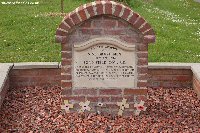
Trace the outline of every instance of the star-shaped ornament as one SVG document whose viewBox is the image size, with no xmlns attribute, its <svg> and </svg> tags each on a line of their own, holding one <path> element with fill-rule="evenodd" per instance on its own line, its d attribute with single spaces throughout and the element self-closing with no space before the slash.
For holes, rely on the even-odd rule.
<svg viewBox="0 0 200 133">
<path fill-rule="evenodd" d="M 122 102 L 117 102 L 117 104 L 120 108 L 118 114 L 119 116 L 123 116 L 122 115 L 125 108 L 129 108 L 129 104 L 127 103 L 127 99 L 123 98 Z"/>
<path fill-rule="evenodd" d="M 81 102 L 78 104 L 82 107 L 81 108 L 79 111 L 80 113 L 86 111 L 86 110 L 89 111 L 92 109 L 89 107 L 90 101 L 87 100 L 86 102 Z"/>
<path fill-rule="evenodd" d="M 135 115 L 139 115 L 141 111 L 146 111 L 147 107 L 144 106 L 144 101 L 141 100 L 139 104 L 137 103 L 134 104 L 135 109 L 136 107 Z"/>
<path fill-rule="evenodd" d="M 68 100 L 64 100 L 64 105 L 61 105 L 61 109 L 64 109 L 66 113 L 69 113 L 71 108 L 73 108 L 73 104 L 70 104 Z"/>
<path fill-rule="evenodd" d="M 129 104 L 125 102 L 127 102 L 127 99 L 123 98 L 122 102 L 117 102 L 117 104 L 120 108 L 122 110 L 126 109 L 124 108 L 129 108 Z"/>
</svg>

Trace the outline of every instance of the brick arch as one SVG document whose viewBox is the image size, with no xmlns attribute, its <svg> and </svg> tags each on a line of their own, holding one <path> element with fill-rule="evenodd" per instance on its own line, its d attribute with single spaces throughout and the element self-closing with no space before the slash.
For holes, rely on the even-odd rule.
<svg viewBox="0 0 200 133">
<path fill-rule="evenodd" d="M 143 43 L 146 44 L 152 43 L 155 42 L 155 35 L 154 31 L 148 22 L 142 17 L 138 14 L 133 11 L 128 7 L 124 5 L 113 1 L 103 0 L 101 1 L 97 1 L 86 4 L 83 5 L 77 8 L 73 11 L 66 15 L 61 23 L 57 29 L 56 34 L 56 42 L 61 43 L 65 43 L 67 38 L 67 35 L 72 31 L 74 27 L 91 18 L 95 16 L 102 15 L 109 15 L 117 17 L 122 19 L 128 22 L 133 28 L 138 30 L 143 36 Z"/>
</svg>

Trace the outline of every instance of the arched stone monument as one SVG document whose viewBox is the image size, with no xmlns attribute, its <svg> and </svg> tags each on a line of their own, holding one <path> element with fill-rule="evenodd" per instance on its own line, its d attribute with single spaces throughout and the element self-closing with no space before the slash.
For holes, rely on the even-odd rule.
<svg viewBox="0 0 200 133">
<path fill-rule="evenodd" d="M 135 109 L 134 104 L 141 100 L 145 100 L 147 93 L 147 83 L 148 75 L 147 77 L 148 67 L 148 44 L 155 42 L 155 34 L 149 23 L 145 21 L 145 19 L 125 5 L 113 1 L 103 0 L 101 1 L 97 1 L 83 5 L 66 15 L 56 31 L 56 41 L 61 44 L 62 48 L 61 75 L 62 99 L 74 105 L 70 110 L 72 112 L 88 110 L 92 112 L 96 111 L 99 104 L 103 105 L 100 112 L 113 113 L 119 113 L 119 108 L 123 114 L 132 114 Z M 122 101 L 123 98 L 129 106 L 128 106 L 122 110 L 118 103 Z M 88 104 L 85 106 L 80 106 L 84 103 Z"/>
</svg>

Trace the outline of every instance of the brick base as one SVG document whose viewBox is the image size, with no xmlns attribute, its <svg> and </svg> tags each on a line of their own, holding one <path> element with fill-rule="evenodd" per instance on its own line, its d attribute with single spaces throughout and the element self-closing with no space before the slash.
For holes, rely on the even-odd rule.
<svg viewBox="0 0 200 133">
<path fill-rule="evenodd" d="M 83 102 L 86 100 L 90 100 L 91 111 L 94 112 L 98 111 L 105 113 L 117 114 L 119 109 L 119 108 L 116 104 L 117 102 L 121 102 L 123 97 L 127 99 L 127 101 L 130 105 L 130 109 L 125 109 L 126 115 L 133 114 L 134 108 L 134 103 L 142 100 L 145 101 L 147 97 L 147 89 L 143 89 L 125 88 L 121 89 L 93 88 L 94 89 L 75 88 L 73 91 L 71 88 L 67 89 L 66 88 L 62 90 L 62 100 L 70 100 L 70 103 L 74 103 L 74 109 L 71 111 L 76 111 L 80 109 L 79 102 Z M 57 85 L 61 85 L 60 81 L 61 81 L 61 68 L 42 68 L 22 69 L 13 69 L 9 71 L 9 75 L 6 79 L 2 88 L 3 88 L 0 94 L 1 97 L 0 104 L 1 105 L 4 98 L 9 87 L 21 87 L 32 86 Z M 194 70 L 189 69 L 167 68 L 166 69 L 157 67 L 155 68 L 149 68 L 148 79 L 148 87 L 158 88 L 160 87 L 169 88 L 191 88 L 193 84 L 194 91 L 195 89 L 197 93 L 200 97 L 200 81 L 198 77 L 198 73 L 193 74 Z M 102 108 L 96 106 L 99 101 L 105 104 Z"/>
<path fill-rule="evenodd" d="M 148 87 L 157 88 L 163 87 L 164 88 L 192 88 L 192 80 L 193 74 L 191 70 L 189 69 L 149 69 L 148 74 L 149 78 L 148 83 Z"/>
<path fill-rule="evenodd" d="M 38 68 L 39 69 L 15 69 L 11 70 L 10 75 L 9 73 L 10 81 L 10 87 L 18 87 L 35 86 L 54 85 L 60 85 L 61 78 L 60 73 L 61 73 L 60 69 L 49 68 L 45 69 L 41 68 L 42 69 Z"/>
<path fill-rule="evenodd" d="M 64 89 L 63 91 L 62 98 L 64 104 L 64 100 L 69 100 L 69 102 L 74 104 L 74 108 L 70 111 L 74 112 L 78 112 L 76 111 L 81 109 L 80 108 L 79 103 L 87 100 L 90 101 L 91 112 L 95 112 L 99 111 L 104 114 L 117 114 L 119 110 L 119 106 L 117 106 L 117 102 L 122 102 L 123 97 L 124 98 L 127 99 L 127 103 L 129 104 L 129 108 L 124 110 L 126 111 L 134 113 L 135 107 L 134 108 L 134 103 L 139 102 L 142 100 L 146 101 L 147 95 L 147 89 L 142 89 L 144 90 L 138 89 L 139 90 L 135 89 L 77 89 L 71 90 L 73 89 L 67 89 L 69 90 Z M 103 103 L 104 104 L 103 107 L 99 107 L 97 106 L 99 102 Z"/>
</svg>

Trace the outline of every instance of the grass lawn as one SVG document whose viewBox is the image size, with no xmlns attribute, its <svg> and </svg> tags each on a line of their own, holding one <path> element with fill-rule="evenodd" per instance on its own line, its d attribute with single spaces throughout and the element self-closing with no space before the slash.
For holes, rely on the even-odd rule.
<svg viewBox="0 0 200 133">
<path fill-rule="evenodd" d="M 55 16 L 44 15 L 51 12 L 60 12 L 60 0 L 29 0 L 29 2 L 34 2 L 38 1 L 39 5 L 30 5 L 26 4 L 16 5 L 3 5 L 1 2 L 11 1 L 17 1 L 15 0 L 0 0 L 0 57 L 0 62 L 57 62 L 61 60 L 60 49 L 60 45 L 55 43 L 55 32 L 63 17 Z M 150 0 L 153 2 L 146 3 L 142 3 L 141 0 L 132 0 L 131 5 L 132 9 L 137 12 L 147 20 L 156 31 L 157 40 L 155 45 L 149 45 L 149 61 L 154 62 L 200 62 L 200 3 L 197 3 L 192 0 Z M 86 0 L 64 0 L 65 4 L 64 8 L 65 12 L 71 11 L 80 5 L 86 2 Z M 22 2 L 24 0 L 17 0 Z"/>
</svg>

